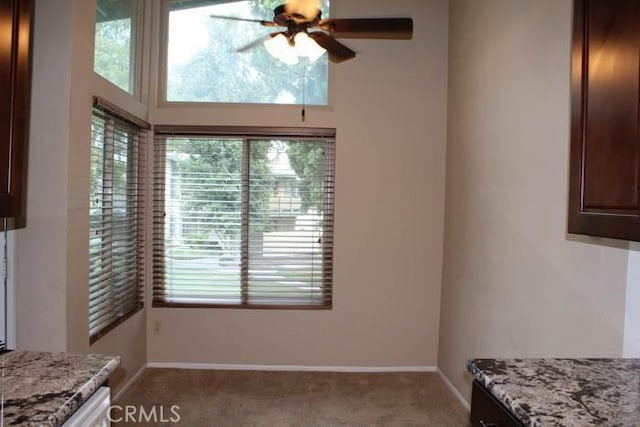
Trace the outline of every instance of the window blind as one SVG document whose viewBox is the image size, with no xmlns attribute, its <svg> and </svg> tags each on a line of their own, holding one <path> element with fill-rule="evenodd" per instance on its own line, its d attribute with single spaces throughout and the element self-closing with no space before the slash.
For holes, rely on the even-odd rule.
<svg viewBox="0 0 640 427">
<path fill-rule="evenodd" d="M 141 125 L 124 118 L 98 102 L 93 111 L 92 120 L 89 257 L 89 319 L 90 341 L 95 341 L 134 313 L 143 306 L 145 233 L 145 189 L 144 185 L 145 167 L 145 132 Z"/>
<path fill-rule="evenodd" d="M 156 128 L 155 147 L 154 198 L 153 306 L 201 306 L 259 308 L 331 308 L 332 301 L 334 176 L 335 172 L 335 137 L 327 131 L 300 135 L 291 130 L 279 132 L 275 130 L 248 131 L 227 128 L 220 132 L 205 129 L 164 132 Z"/>
</svg>

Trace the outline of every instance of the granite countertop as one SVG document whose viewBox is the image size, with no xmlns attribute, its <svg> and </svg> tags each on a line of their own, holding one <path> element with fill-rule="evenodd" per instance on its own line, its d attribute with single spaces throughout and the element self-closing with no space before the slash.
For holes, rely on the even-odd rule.
<svg viewBox="0 0 640 427">
<path fill-rule="evenodd" d="M 0 356 L 0 382 L 4 404 L 2 421 L 4 425 L 59 426 L 86 400 L 104 383 L 120 363 L 119 357 L 106 355 L 38 352 L 24 351 L 11 351 Z"/>
<path fill-rule="evenodd" d="M 501 402 L 526 426 L 574 426 L 578 427 L 593 426 L 640 426 L 640 359 L 474 359 L 467 362 L 467 368 L 482 385 Z"/>
</svg>

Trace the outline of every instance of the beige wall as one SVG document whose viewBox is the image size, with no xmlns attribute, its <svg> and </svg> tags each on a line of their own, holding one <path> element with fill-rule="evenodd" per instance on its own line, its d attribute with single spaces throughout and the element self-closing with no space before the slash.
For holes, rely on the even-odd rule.
<svg viewBox="0 0 640 427">
<path fill-rule="evenodd" d="M 48 19 L 37 19 L 34 31 L 34 41 L 32 101 L 29 152 L 28 160 L 27 227 L 14 233 L 14 283 L 16 303 L 15 315 L 17 348 L 22 349 L 62 351 L 66 349 L 66 230 L 67 142 L 69 138 L 68 117 L 70 82 L 69 64 L 71 53 L 71 10 L 70 1 L 57 2 L 37 1 L 35 13 Z"/>
<path fill-rule="evenodd" d="M 328 126 L 337 128 L 337 145 L 334 308 L 330 311 L 249 311 L 229 309 L 149 309 L 149 323 L 160 322 L 160 334 L 148 329 L 149 362 L 331 366 L 436 366 L 440 295 L 443 225 L 448 5 L 446 0 L 405 0 L 393 2 L 336 1 L 335 16 L 413 16 L 416 28 L 414 41 L 347 41 L 358 53 L 357 59 L 333 67 L 333 106 L 327 109 L 308 109 L 306 126 Z M 263 108 L 219 107 L 215 109 L 164 108 L 152 112 L 155 123 L 190 123 L 301 126 L 299 108 Z"/>
<path fill-rule="evenodd" d="M 622 350 L 627 244 L 565 236 L 566 224 L 569 118 L 569 88 L 571 1 L 452 0 L 450 7 L 449 81 L 446 213 L 446 223 L 439 356 L 439 367 L 468 400 L 470 396 L 470 376 L 465 373 L 465 360 L 475 357 L 620 356 Z"/>
<path fill-rule="evenodd" d="M 37 0 L 34 42 L 34 60 L 31 137 L 29 153 L 27 228 L 15 232 L 14 269 L 14 284 L 16 295 L 16 344 L 18 349 L 112 353 L 122 356 L 122 365 L 112 378 L 111 384 L 117 392 L 146 362 L 146 311 L 140 312 L 90 347 L 88 327 L 88 260 L 90 129 L 92 95 L 99 95 L 117 101 L 124 97 L 93 76 L 93 37 L 96 2 L 83 0 Z"/>
<path fill-rule="evenodd" d="M 136 315 L 89 348 L 87 316 L 88 146 L 91 94 L 98 94 L 143 116 L 147 109 L 93 76 L 91 68 L 94 3 L 84 0 L 36 1 L 40 18 L 36 25 L 32 135 L 30 151 L 28 228 L 14 232 L 17 348 L 118 353 L 124 358 L 122 368 L 111 380 L 117 390 L 147 362 L 335 366 L 438 366 L 467 399 L 471 383 L 463 363 L 473 357 L 542 356 L 621 356 L 627 252 L 625 243 L 565 236 L 569 107 L 569 54 L 571 1 L 452 0 L 450 13 L 446 0 L 382 2 L 353 1 L 336 3 L 335 16 L 408 16 L 415 18 L 415 40 L 408 42 L 348 40 L 358 52 L 357 59 L 335 66 L 332 75 L 332 106 L 324 109 L 309 108 L 305 125 L 337 127 L 335 308 L 327 312 L 159 309 L 149 309 Z M 155 108 L 149 113 L 155 123 L 300 126 L 298 108 L 225 107 L 209 108 Z M 445 139 L 447 145 L 446 227 L 444 223 Z M 152 105 L 157 105 L 153 83 L 149 92 Z M 152 333 L 154 322 L 160 323 L 160 333 Z"/>
</svg>

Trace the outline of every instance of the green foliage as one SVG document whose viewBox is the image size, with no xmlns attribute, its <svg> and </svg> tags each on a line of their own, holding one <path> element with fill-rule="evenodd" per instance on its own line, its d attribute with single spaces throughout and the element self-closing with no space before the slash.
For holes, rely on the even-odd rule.
<svg viewBox="0 0 640 427">
<path fill-rule="evenodd" d="M 238 140 L 199 138 L 167 140 L 167 156 L 171 172 L 167 179 L 179 181 L 167 182 L 167 188 L 179 188 L 180 194 L 172 196 L 179 198 L 184 223 L 188 225 L 183 231 L 184 241 L 195 249 L 207 245 L 207 249 L 215 249 L 216 240 L 237 241 L 240 237 L 240 208 L 242 200 L 242 176 L 243 142 Z M 251 233 L 261 233 L 271 231 L 273 227 L 270 216 L 270 199 L 276 178 L 271 168 L 269 155 L 273 140 L 249 141 L 249 224 Z M 291 166 L 298 177 L 298 186 L 303 213 L 314 207 L 320 213 L 324 208 L 324 151 L 323 144 L 304 141 L 291 141 L 284 144 Z"/>
<path fill-rule="evenodd" d="M 250 141 L 250 154 L 249 173 L 250 179 L 249 214 L 251 231 L 259 232 L 270 231 L 271 227 L 269 212 L 269 207 L 270 191 L 264 191 L 271 189 L 275 180 L 270 167 L 268 157 L 270 145 L 270 141 Z M 257 191 L 251 191 L 252 186 L 256 187 Z"/>
<path fill-rule="evenodd" d="M 180 207 L 185 225 L 184 235 L 185 242 L 195 248 L 206 243 L 209 235 L 213 230 L 220 238 L 237 239 L 240 231 L 235 213 L 239 212 L 241 198 L 240 189 L 240 180 L 242 164 L 242 142 L 237 140 L 212 141 L 207 139 L 172 139 L 167 141 L 167 156 L 171 166 L 171 178 L 178 181 L 166 184 L 173 186 L 178 185 L 179 191 Z"/>
<path fill-rule="evenodd" d="M 301 180 L 299 185 L 300 193 L 302 200 L 302 210 L 305 212 L 314 207 L 318 212 L 324 212 L 324 149 L 323 144 L 319 143 L 299 142 L 290 142 L 287 146 L 287 152 L 291 166 Z"/>
<path fill-rule="evenodd" d="M 327 101 L 328 73 L 328 61 L 326 55 L 310 65 L 306 58 L 301 58 L 299 64 L 293 66 L 285 64 L 269 55 L 261 43 L 246 52 L 238 53 L 237 49 L 255 41 L 260 41 L 276 30 L 251 23 L 212 18 L 207 21 L 207 27 L 209 43 L 186 62 L 181 64 L 169 62 L 167 97 L 168 101 L 197 102 L 263 103 L 288 103 L 316 105 L 325 105 Z M 273 8 L 282 3 L 282 0 L 254 0 L 250 3 L 253 19 L 271 19 L 273 15 Z M 283 98 L 283 94 L 289 94 L 293 99 Z"/>
<path fill-rule="evenodd" d="M 119 19 L 97 23 L 96 30 L 94 61 L 94 70 L 105 78 L 124 90 L 130 92 L 130 77 L 131 65 L 130 61 L 131 33 L 131 19 Z"/>
<path fill-rule="evenodd" d="M 242 197 L 242 171 L 243 145 L 242 140 L 228 140 L 194 139 L 171 139 L 167 141 L 168 157 L 172 163 L 172 176 L 180 177 L 180 206 L 184 216 L 184 222 L 191 225 L 185 230 L 185 242 L 194 247 L 215 244 L 215 238 L 238 241 L 241 231 L 239 223 Z M 269 188 L 273 180 L 268 162 L 268 154 L 269 144 L 251 144 L 250 161 L 250 180 L 259 182 Z M 252 231 L 260 232 L 267 231 L 270 225 L 268 212 L 269 194 L 262 192 L 251 194 L 249 209 Z"/>
</svg>

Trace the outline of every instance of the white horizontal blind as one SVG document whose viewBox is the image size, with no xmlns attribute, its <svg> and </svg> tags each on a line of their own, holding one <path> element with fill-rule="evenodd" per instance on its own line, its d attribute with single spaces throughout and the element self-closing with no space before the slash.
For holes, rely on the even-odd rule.
<svg viewBox="0 0 640 427">
<path fill-rule="evenodd" d="M 104 109 L 94 107 L 92 122 L 89 259 L 90 264 L 89 279 L 89 325 L 91 341 L 94 341 L 142 307 L 143 301 L 142 297 L 144 277 L 144 209 L 145 201 L 144 180 L 145 132 L 138 126 Z"/>
<path fill-rule="evenodd" d="M 154 306 L 201 306 L 311 308 L 329 308 L 332 301 L 334 156 L 335 138 L 326 136 L 282 137 L 228 137 L 217 135 L 188 135 L 156 133 L 154 187 Z"/>
</svg>

